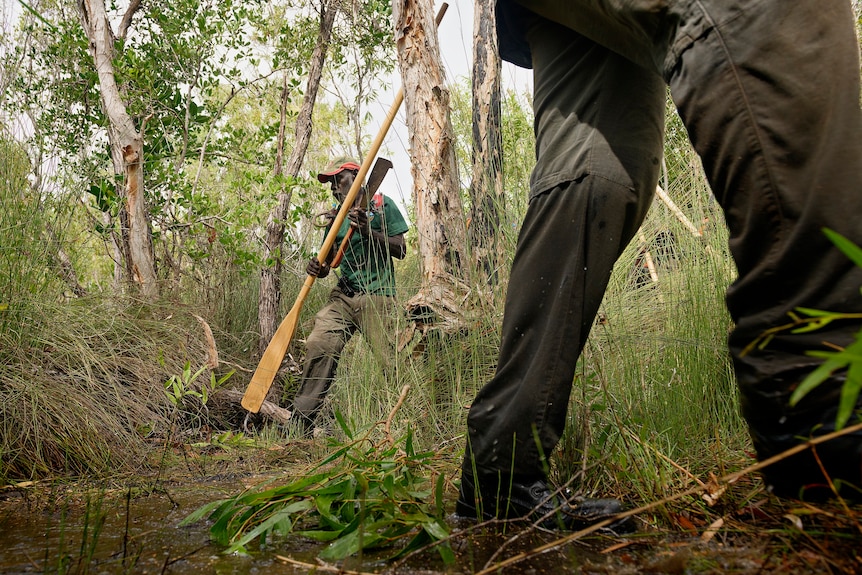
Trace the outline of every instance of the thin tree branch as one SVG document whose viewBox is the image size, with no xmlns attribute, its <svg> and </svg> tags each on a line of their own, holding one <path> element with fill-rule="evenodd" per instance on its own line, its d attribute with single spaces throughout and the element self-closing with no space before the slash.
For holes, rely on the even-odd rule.
<svg viewBox="0 0 862 575">
<path fill-rule="evenodd" d="M 125 38 L 135 13 L 136 13 L 141 6 L 142 2 L 141 0 L 131 0 L 130 4 L 122 20 L 118 29 L 117 37 L 125 40 Z"/>
</svg>

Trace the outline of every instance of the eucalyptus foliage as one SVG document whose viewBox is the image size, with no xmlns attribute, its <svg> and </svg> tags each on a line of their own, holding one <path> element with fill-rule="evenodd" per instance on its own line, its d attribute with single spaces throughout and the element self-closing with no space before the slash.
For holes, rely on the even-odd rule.
<svg viewBox="0 0 862 575">
<path fill-rule="evenodd" d="M 378 444 L 371 442 L 367 434 L 356 439 L 343 420 L 338 419 L 350 442 L 343 445 L 333 444 L 334 450 L 308 474 L 280 487 L 244 492 L 230 499 L 215 501 L 201 507 L 183 520 L 184 526 L 206 518 L 213 522 L 210 531 L 212 540 L 226 547 L 226 552 L 248 553 L 253 542 L 262 547 L 288 535 L 301 536 L 329 544 L 318 554 L 322 560 L 338 561 L 367 550 L 395 549 L 390 558 L 396 558 L 435 542 L 441 558 L 450 564 L 455 558 L 447 541 L 449 530 L 444 518 L 444 475 L 439 474 L 433 479 L 432 463 L 436 453 L 416 451 L 411 430 L 397 442 L 385 440 Z"/>
</svg>

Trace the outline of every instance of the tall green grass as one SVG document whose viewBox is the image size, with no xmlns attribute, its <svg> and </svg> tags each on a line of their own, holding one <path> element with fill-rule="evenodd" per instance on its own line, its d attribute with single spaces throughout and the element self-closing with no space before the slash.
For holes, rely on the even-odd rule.
<svg viewBox="0 0 862 575">
<path fill-rule="evenodd" d="M 737 393 L 725 341 L 732 324 L 724 304 L 724 291 L 736 274 L 727 246 L 727 234 L 722 215 L 705 182 L 700 165 L 674 112 L 669 116 L 667 166 L 662 183 L 671 198 L 703 235 L 696 237 L 658 197 L 640 231 L 617 263 L 597 322 L 580 361 L 572 397 L 567 430 L 552 461 L 552 477 L 562 484 L 575 476 L 575 487 L 586 493 L 612 493 L 643 500 L 662 496 L 673 490 L 744 465 L 748 460 L 749 439 L 737 408 Z M 494 375 L 505 283 L 497 297 L 475 316 L 474 328 L 465 334 L 432 334 L 420 355 L 400 354 L 399 369 L 413 385 L 407 403 L 401 408 L 402 424 L 411 423 L 417 441 L 448 454 L 456 465 L 463 453 L 466 412 L 476 392 Z M 346 350 L 331 396 L 331 410 L 347 413 L 354 425 L 365 426 L 387 414 L 403 381 L 384 381 L 359 337 Z M 414 294 L 420 279 L 414 262 L 409 260 L 398 267 L 401 294 Z M 655 260 L 658 282 L 642 275 L 643 248 Z"/>
<path fill-rule="evenodd" d="M 0 481 L 42 478 L 59 474 L 73 476 L 146 470 L 144 464 L 151 450 L 189 426 L 192 421 L 184 422 L 165 392 L 164 382 L 183 371 L 185 361 L 201 367 L 207 359 L 206 341 L 194 317 L 175 308 L 145 308 L 100 298 L 85 298 L 66 303 L 53 303 L 35 299 L 9 310 L 26 329 L 18 333 L 5 329 L 0 337 Z"/>
<path fill-rule="evenodd" d="M 579 365 L 567 431 L 553 460 L 552 477 L 562 482 L 577 475 L 580 490 L 651 497 L 692 481 L 686 471 L 698 477 L 744 461 L 747 437 L 736 410 L 736 394 L 724 341 L 730 326 L 722 295 L 733 276 L 723 222 L 677 120 L 669 119 L 666 177 L 661 184 L 693 223 L 705 226 L 703 237 L 694 237 L 658 199 L 642 228 L 645 246 L 636 238 L 621 257 L 614 272 L 601 313 Z M 177 418 L 176 409 L 165 396 L 163 383 L 190 364 L 193 371 L 203 364 L 207 347 L 193 313 L 201 314 L 211 324 L 222 358 L 238 369 L 229 386 L 242 390 L 256 363 L 258 277 L 233 267 L 228 253 L 213 255 L 209 273 L 190 278 L 175 295 L 184 303 L 142 305 L 97 295 L 70 301 L 33 293 L 59 294 L 59 287 L 41 288 L 55 279 L 43 269 L 38 277 L 12 272 L 16 257 L 38 246 L 36 236 L 26 236 L 19 224 L 16 251 L 4 250 L 2 293 L 0 367 L 2 478 L 36 477 L 54 472 L 77 474 L 131 465 L 147 447 L 147 436 L 167 437 L 171 426 L 202 426 L 199 412 L 194 424 Z M 329 438 L 344 439 L 333 415 L 339 412 L 353 429 L 367 428 L 386 418 L 406 384 L 411 388 L 393 423 L 392 434 L 411 432 L 418 449 L 431 449 L 450 461 L 453 479 L 463 451 L 467 410 L 476 393 L 494 374 L 508 269 L 497 287 L 475 281 L 476 307 L 469 311 L 469 330 L 454 335 L 432 330 L 423 340 L 413 339 L 399 354 L 395 370 L 386 379 L 361 335 L 347 345 L 320 424 Z M 288 408 L 298 385 L 306 338 L 335 278 L 319 280 L 306 301 L 284 373 L 277 379 L 278 401 Z M 397 263 L 399 303 L 403 305 L 422 283 L 416 255 Z M 4 239 L 12 223 L 34 217 L 22 200 L 20 175 L 14 189 L 5 188 Z M 282 293 L 284 313 L 292 306 L 304 276 L 298 264 L 285 270 Z M 644 246 L 656 261 L 659 282 L 638 282 L 633 274 Z M 257 437 L 276 443 L 297 439 L 293 428 L 274 425 Z M 233 416 L 206 422 L 214 428 L 236 426 L 241 417 Z M 511 261 L 517 229 L 505 233 L 506 261 Z M 408 333 L 408 319 L 398 317 L 398 336 Z"/>
</svg>

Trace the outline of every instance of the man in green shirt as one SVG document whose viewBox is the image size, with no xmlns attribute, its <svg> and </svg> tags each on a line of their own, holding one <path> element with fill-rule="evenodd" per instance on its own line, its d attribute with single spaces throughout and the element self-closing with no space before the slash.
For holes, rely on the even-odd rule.
<svg viewBox="0 0 862 575">
<path fill-rule="evenodd" d="M 342 224 L 327 261 L 321 264 L 315 256 L 309 262 L 305 271 L 311 276 L 322 278 L 329 275 L 335 254 L 349 230 L 353 229 L 339 266 L 340 277 L 326 304 L 316 315 L 313 329 L 306 342 L 306 356 L 300 388 L 294 400 L 294 411 L 307 431 L 311 429 L 335 376 L 339 359 L 344 347 L 357 330 L 361 332 L 385 370 L 392 364 L 394 346 L 392 321 L 395 305 L 394 258 L 403 259 L 406 254 L 405 234 L 408 226 L 393 200 L 379 193 L 369 198 L 363 188 L 358 199 Z M 339 159 L 318 175 L 320 183 L 329 183 L 336 201 L 343 203 L 361 166 L 353 160 Z M 335 216 L 334 210 L 330 215 L 331 221 Z"/>
</svg>

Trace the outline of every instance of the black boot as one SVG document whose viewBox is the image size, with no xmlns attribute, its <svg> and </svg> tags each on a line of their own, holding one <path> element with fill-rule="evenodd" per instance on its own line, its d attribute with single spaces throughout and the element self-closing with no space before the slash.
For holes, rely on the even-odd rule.
<svg viewBox="0 0 862 575">
<path fill-rule="evenodd" d="M 790 394 L 805 374 L 794 374 L 786 376 L 775 376 L 746 385 L 745 379 L 741 380 L 741 403 L 759 460 L 764 460 L 804 443 L 807 438 L 814 438 L 835 431 L 835 422 L 841 390 L 845 382 L 844 374 L 830 377 L 792 408 L 788 406 Z M 835 496 L 833 486 L 840 496 L 853 502 L 862 502 L 862 431 L 857 431 L 819 444 L 764 468 L 762 472 L 767 487 L 778 496 L 813 501 L 822 501 Z M 862 410 L 862 395 L 857 400 L 857 413 Z M 858 423 L 858 418 L 852 417 L 846 426 Z M 827 475 L 834 483 L 830 487 Z"/>
<path fill-rule="evenodd" d="M 471 473 L 462 473 L 460 491 L 456 506 L 456 514 L 464 517 L 480 519 L 524 519 L 541 522 L 542 527 L 576 531 L 613 517 L 623 510 L 620 502 L 615 499 L 582 499 L 571 502 L 551 491 L 546 481 L 540 478 L 524 481 L 512 478 L 504 478 L 500 480 L 493 476 L 476 484 Z M 614 533 L 628 533 L 634 531 L 634 525 L 629 516 L 603 528 Z"/>
</svg>

